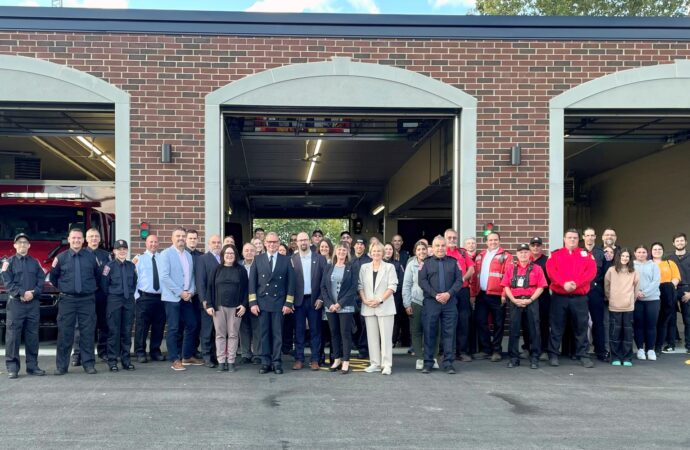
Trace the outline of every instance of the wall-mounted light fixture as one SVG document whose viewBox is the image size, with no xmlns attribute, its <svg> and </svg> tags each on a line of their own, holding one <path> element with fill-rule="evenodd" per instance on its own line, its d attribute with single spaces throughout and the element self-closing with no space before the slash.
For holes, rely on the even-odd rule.
<svg viewBox="0 0 690 450">
<path fill-rule="evenodd" d="M 172 148 L 171 144 L 162 144 L 161 149 L 161 162 L 164 163 L 170 163 L 171 161 L 171 156 Z"/>
<path fill-rule="evenodd" d="M 511 146 L 510 160 L 510 164 L 514 166 L 519 166 L 521 163 L 521 147 L 518 143 L 518 145 L 515 145 Z"/>
<path fill-rule="evenodd" d="M 385 208 L 385 205 L 383 204 L 379 204 L 379 205 L 375 207 L 372 211 L 372 215 L 376 216 L 377 215 L 382 212 Z"/>
</svg>

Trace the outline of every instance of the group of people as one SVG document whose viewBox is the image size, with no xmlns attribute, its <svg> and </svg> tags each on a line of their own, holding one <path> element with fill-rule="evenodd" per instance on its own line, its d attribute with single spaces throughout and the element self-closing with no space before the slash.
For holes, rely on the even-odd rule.
<svg viewBox="0 0 690 450">
<path fill-rule="evenodd" d="M 318 370 L 325 364 L 326 340 L 330 341 L 329 371 L 350 374 L 350 355 L 355 347 L 369 362 L 366 373 L 392 374 L 394 342 L 411 346 L 408 353 L 419 355 L 416 368 L 426 374 L 437 368 L 454 375 L 454 361 L 469 362 L 476 359 L 502 360 L 506 309 L 509 316 L 508 368 L 519 366 L 522 358 L 529 360 L 530 368 L 538 368 L 541 360 L 558 367 L 560 354 L 578 359 L 585 368 L 594 367 L 589 355 L 589 325 L 596 357 L 614 365 L 632 366 L 633 338 L 639 359 L 655 360 L 660 353 L 674 351 L 676 339 L 676 308 L 679 303 L 684 321 L 686 348 L 690 340 L 690 261 L 685 250 L 686 235 L 673 236 L 674 253 L 664 258 L 664 246 L 656 241 L 649 250 L 642 244 L 631 250 L 617 245 L 615 230 L 605 229 L 601 248 L 592 229 L 566 231 L 561 248 L 545 256 L 540 237 L 516 247 L 514 256 L 500 245 L 500 235 L 495 231 L 486 236 L 486 248 L 480 251 L 472 237 L 459 246 L 457 231 L 449 229 L 429 242 L 423 238 L 415 243 L 410 254 L 402 249 L 403 239 L 398 234 L 386 245 L 373 237 L 368 242 L 343 230 L 335 246 L 320 230 L 292 234 L 289 244 L 282 244 L 277 234 L 256 228 L 253 239 L 238 249 L 232 237 L 209 236 L 206 254 L 198 250 L 198 232 L 177 227 L 171 235 L 171 245 L 160 253 L 157 235 L 146 237 L 146 251 L 129 261 L 127 241 L 117 240 L 112 256 L 100 248 L 99 230 L 69 230 L 69 249 L 56 256 L 48 280 L 59 290 L 58 338 L 55 375 L 67 374 L 73 347 L 72 365 L 96 374 L 94 350 L 112 372 L 135 369 L 130 354 L 133 327 L 135 358 L 141 363 L 166 360 L 160 348 L 167 323 L 166 348 L 172 371 L 203 365 L 224 372 L 235 372 L 238 352 L 242 362 L 260 365 L 259 373 L 283 373 L 282 355 L 289 352 L 294 358 L 293 371 L 305 368 L 305 347 L 310 347 L 309 369 Z M 45 275 L 38 261 L 28 255 L 31 238 L 22 232 L 14 238 L 15 255 L 2 265 L 2 277 L 9 294 L 7 313 L 6 363 L 10 379 L 19 377 L 19 342 L 24 331 L 28 375 L 45 375 L 38 365 L 39 303 Z"/>
</svg>

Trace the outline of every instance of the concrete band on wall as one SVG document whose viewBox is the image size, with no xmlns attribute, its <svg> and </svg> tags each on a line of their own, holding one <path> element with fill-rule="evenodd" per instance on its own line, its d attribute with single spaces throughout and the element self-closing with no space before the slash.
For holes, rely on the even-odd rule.
<svg viewBox="0 0 690 450">
<path fill-rule="evenodd" d="M 130 94 L 88 73 L 40 59 L 8 55 L 0 55 L 0 102 L 72 103 L 90 103 L 113 104 L 115 108 L 115 154 L 116 238 L 130 241 L 131 226 L 130 169 Z"/>
<path fill-rule="evenodd" d="M 553 98 L 550 102 L 549 177 L 549 241 L 553 249 L 560 247 L 564 229 L 564 123 L 565 109 L 690 109 L 690 60 L 676 60 L 675 64 L 664 64 L 621 71 L 592 80 L 569 90 Z"/>
<path fill-rule="evenodd" d="M 359 108 L 363 110 L 374 108 L 454 110 L 460 112 L 455 124 L 456 156 L 454 163 L 453 192 L 453 226 L 459 230 L 461 236 L 473 236 L 476 229 L 476 139 L 477 99 L 452 86 L 412 71 L 376 64 L 354 62 L 347 58 L 334 58 L 330 61 L 288 65 L 258 73 L 231 83 L 207 95 L 205 102 L 205 228 L 207 235 L 221 232 L 223 228 L 223 167 L 221 107 L 243 106 L 261 107 L 332 108 Z"/>
</svg>

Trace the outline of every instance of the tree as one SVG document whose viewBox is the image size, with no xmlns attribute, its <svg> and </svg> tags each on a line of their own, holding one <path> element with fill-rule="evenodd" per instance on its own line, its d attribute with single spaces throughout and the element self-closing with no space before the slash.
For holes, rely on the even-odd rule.
<svg viewBox="0 0 690 450">
<path fill-rule="evenodd" d="M 348 230 L 349 222 L 347 219 L 254 219 L 253 224 L 253 228 L 261 227 L 267 232 L 271 231 L 276 232 L 283 243 L 288 244 L 290 234 L 304 231 L 308 233 L 311 238 L 312 230 L 319 229 L 323 232 L 324 237 L 328 238 L 334 243 L 338 242 L 340 238 L 340 232 Z"/>
<path fill-rule="evenodd" d="M 476 0 L 476 12 L 482 15 L 527 15 L 550 16 L 612 16 L 679 17 L 688 15 L 690 4 L 690 0 L 584 0 L 580 1 L 554 0 Z"/>
</svg>

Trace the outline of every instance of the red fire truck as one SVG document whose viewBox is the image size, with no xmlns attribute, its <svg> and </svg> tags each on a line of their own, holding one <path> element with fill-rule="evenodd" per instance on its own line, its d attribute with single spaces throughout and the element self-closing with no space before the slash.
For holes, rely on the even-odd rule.
<svg viewBox="0 0 690 450">
<path fill-rule="evenodd" d="M 93 227 L 100 230 L 103 248 L 111 251 L 114 240 L 114 215 L 100 210 L 101 202 L 93 201 L 80 192 L 53 192 L 40 186 L 32 186 L 20 191 L 18 186 L 0 186 L 0 261 L 4 261 L 15 253 L 13 241 L 15 235 L 22 232 L 30 236 L 31 242 L 29 254 L 38 260 L 46 273 L 46 280 L 43 292 L 39 300 L 41 309 L 41 328 L 56 328 L 57 306 L 57 291 L 47 280 L 47 276 L 54 257 L 69 247 L 67 240 L 68 231 L 73 228 L 80 228 L 84 231 Z M 0 340 L 4 342 L 5 334 L 7 291 L 0 280 Z"/>
</svg>

